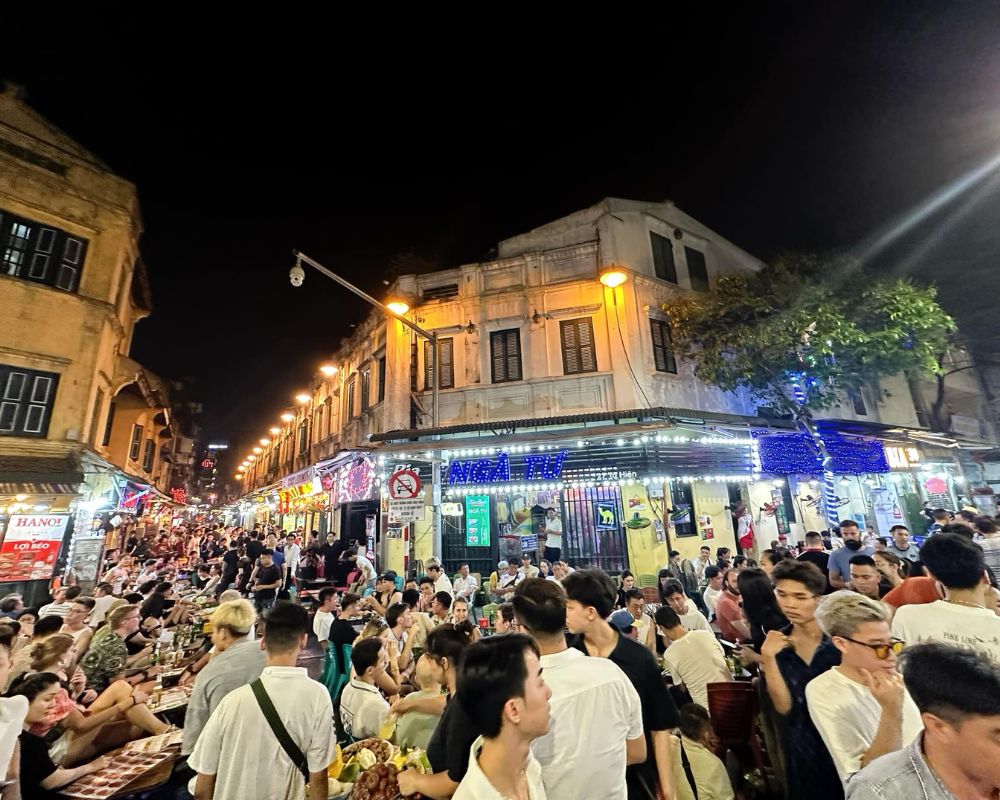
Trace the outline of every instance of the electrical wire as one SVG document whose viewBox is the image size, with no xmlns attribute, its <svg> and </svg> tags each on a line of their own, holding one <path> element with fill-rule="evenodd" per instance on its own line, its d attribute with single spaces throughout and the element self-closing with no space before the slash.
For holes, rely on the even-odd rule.
<svg viewBox="0 0 1000 800">
<path fill-rule="evenodd" d="M 613 305 L 615 312 L 618 333 L 622 346 L 629 372 L 645 403 L 648 408 L 653 408 L 647 397 L 633 369 L 628 353 L 628 349 L 624 340 L 620 318 L 616 298 L 613 298 Z"/>
</svg>

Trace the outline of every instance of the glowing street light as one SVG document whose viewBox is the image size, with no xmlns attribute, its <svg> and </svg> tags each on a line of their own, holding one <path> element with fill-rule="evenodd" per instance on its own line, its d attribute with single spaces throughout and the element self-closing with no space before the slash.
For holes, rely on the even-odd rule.
<svg viewBox="0 0 1000 800">
<path fill-rule="evenodd" d="M 262 446 L 266 446 L 270 444 L 271 443 L 271 439 L 264 437 L 266 438 L 261 438 L 259 441 Z"/>
<path fill-rule="evenodd" d="M 622 285 L 627 281 L 628 277 L 626 273 L 620 269 L 612 267 L 603 271 L 600 276 L 600 282 L 605 286 L 609 288 L 615 288 Z"/>
<path fill-rule="evenodd" d="M 290 422 L 295 419 L 295 415 L 289 412 L 285 412 L 280 415 L 280 419 L 285 422 Z"/>
<path fill-rule="evenodd" d="M 253 454 L 247 456 L 247 460 L 251 462 L 256 460 L 257 456 Z"/>
<path fill-rule="evenodd" d="M 281 430 L 281 429 L 275 426 L 270 428 L 269 431 L 272 435 L 276 436 L 280 434 Z"/>
<path fill-rule="evenodd" d="M 259 454 L 263 452 L 262 448 L 258 446 L 252 449 L 252 452 L 259 455 Z"/>
<path fill-rule="evenodd" d="M 409 305 L 405 302 L 401 300 L 392 300 L 386 303 L 386 307 L 395 314 L 402 315 L 407 313 L 410 309 Z"/>
<path fill-rule="evenodd" d="M 328 377 L 335 375 L 339 371 L 337 367 L 329 364 L 324 364 L 319 367 L 321 373 Z"/>
<path fill-rule="evenodd" d="M 311 401 L 311 397 L 308 393 L 301 392 L 295 395 L 295 400 L 299 403 L 303 405 L 307 404 Z"/>
</svg>

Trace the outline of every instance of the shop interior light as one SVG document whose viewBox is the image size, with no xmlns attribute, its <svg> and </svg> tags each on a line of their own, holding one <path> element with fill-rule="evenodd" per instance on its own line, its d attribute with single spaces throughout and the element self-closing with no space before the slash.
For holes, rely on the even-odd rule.
<svg viewBox="0 0 1000 800">
<path fill-rule="evenodd" d="M 277 427 L 272 427 L 268 430 L 272 435 L 276 436 L 281 433 L 281 429 Z"/>
<path fill-rule="evenodd" d="M 295 395 L 295 399 L 299 404 L 305 405 L 309 403 L 312 399 L 310 395 L 304 392 L 301 392 Z"/>
<path fill-rule="evenodd" d="M 290 422 L 295 419 L 295 415 L 290 412 L 285 412 L 280 415 L 280 419 L 285 422 Z"/>
<path fill-rule="evenodd" d="M 28 496 L 27 494 L 20 493 L 15 495 L 15 500 L 18 502 L 22 502 L 26 500 Z"/>
<path fill-rule="evenodd" d="M 388 309 L 398 315 L 405 315 L 410 309 L 409 305 L 403 301 L 398 299 L 394 299 L 389 301 L 385 304 Z"/>
<path fill-rule="evenodd" d="M 600 282 L 605 286 L 609 288 L 615 288 L 624 284 L 627 280 L 627 275 L 623 270 L 613 267 L 603 271 L 600 276 Z"/>
<path fill-rule="evenodd" d="M 324 375 L 329 377 L 335 375 L 339 371 L 337 367 L 333 365 L 329 364 L 324 364 L 319 367 L 320 372 Z"/>
</svg>

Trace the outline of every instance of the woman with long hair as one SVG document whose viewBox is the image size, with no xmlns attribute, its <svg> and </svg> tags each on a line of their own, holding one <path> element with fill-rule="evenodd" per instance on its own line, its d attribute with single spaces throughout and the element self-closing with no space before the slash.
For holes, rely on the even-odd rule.
<svg viewBox="0 0 1000 800">
<path fill-rule="evenodd" d="M 788 620 L 782 612 L 775 597 L 774 590 L 769 577 L 762 569 L 748 569 L 738 574 L 737 581 L 743 610 L 751 635 L 751 641 L 741 646 L 741 657 L 745 663 L 754 664 L 760 661 L 760 649 L 769 631 L 784 629 L 788 624 Z"/>
<path fill-rule="evenodd" d="M 880 575 L 889 583 L 891 588 L 901 585 L 905 577 L 904 571 L 906 568 L 902 559 L 890 552 L 876 552 L 873 557 Z"/>
<path fill-rule="evenodd" d="M 635 587 L 635 576 L 628 570 L 624 570 L 620 576 L 620 586 L 618 590 L 615 605 L 616 610 L 625 608 L 627 602 L 625 593 Z M 664 571 L 669 573 L 666 569 Z"/>
<path fill-rule="evenodd" d="M 441 717 L 428 745 L 427 756 L 433 773 L 421 774 L 413 769 L 405 770 L 398 775 L 400 793 L 407 796 L 418 792 L 429 798 L 446 798 L 453 794 L 467 771 L 470 748 L 479 733 L 460 705 L 454 699 L 457 686 L 458 668 L 465 650 L 472 642 L 472 626 L 468 623 L 457 626 L 446 622 L 434 630 L 427 636 L 426 649 L 422 658 L 431 660 L 433 680 L 447 688 L 447 698 L 433 698 L 409 703 L 405 697 L 394 709 L 398 709 L 439 713 Z"/>
<path fill-rule="evenodd" d="M 24 696 L 28 701 L 28 710 L 19 739 L 20 743 L 20 770 L 19 775 L 21 794 L 25 799 L 49 800 L 59 797 L 56 790 L 84 776 L 104 768 L 110 763 L 107 758 L 101 757 L 87 764 L 69 769 L 60 767 L 49 757 L 47 741 L 31 730 L 34 726 L 44 723 L 55 707 L 61 686 L 58 676 L 50 673 L 41 673 L 26 677 L 18 682 L 8 695 L 13 696 Z"/>
<path fill-rule="evenodd" d="M 44 673 L 56 675 L 61 683 L 53 705 L 46 719 L 33 724 L 31 732 L 44 738 L 49 746 L 50 757 L 57 764 L 75 764 L 103 725 L 122 716 L 142 732 L 153 735 L 161 734 L 169 730 L 169 725 L 158 720 L 144 704 L 148 695 L 123 680 L 115 681 L 85 709 L 80 701 L 93 692 L 88 692 L 83 672 L 78 668 L 69 676 L 68 671 L 75 654 L 72 636 L 64 633 L 57 633 L 31 646 L 31 670 L 28 675 Z M 16 691 L 16 683 L 11 691 Z"/>
</svg>

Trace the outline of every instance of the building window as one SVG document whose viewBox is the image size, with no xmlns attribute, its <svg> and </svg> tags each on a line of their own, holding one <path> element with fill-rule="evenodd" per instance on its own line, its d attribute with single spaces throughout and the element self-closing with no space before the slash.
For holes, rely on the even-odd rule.
<svg viewBox="0 0 1000 800">
<path fill-rule="evenodd" d="M 102 446 L 108 446 L 110 443 L 116 407 L 116 403 L 113 399 L 110 404 L 103 437 L 102 440 Z"/>
<path fill-rule="evenodd" d="M 59 376 L 55 373 L 49 373 L 4 366 L 0 366 L 0 388 L 2 392 L 0 399 L 0 435 L 24 436 L 42 438 L 46 436 L 54 401 Z"/>
<path fill-rule="evenodd" d="M 651 318 L 650 322 L 655 370 L 662 372 L 677 373 L 676 359 L 673 350 L 671 332 L 669 323 Z"/>
<path fill-rule="evenodd" d="M 852 404 L 854 413 L 859 416 L 868 416 L 866 404 L 862 393 L 860 389 L 852 387 L 847 387 L 846 393 Z"/>
<path fill-rule="evenodd" d="M 309 443 L 309 428 L 308 423 L 301 423 L 298 428 L 298 455 L 304 454 L 308 451 Z"/>
<path fill-rule="evenodd" d="M 138 462 L 140 455 L 140 450 L 143 433 L 143 427 L 139 425 L 133 425 L 130 443 L 129 455 L 129 459 L 134 462 Z"/>
<path fill-rule="evenodd" d="M 72 292 L 77 290 L 87 247 L 87 241 L 62 231 L 0 210 L 0 269 L 4 274 Z"/>
<path fill-rule="evenodd" d="M 97 437 L 105 395 L 102 389 L 98 388 L 96 392 L 95 401 L 88 438 L 88 441 L 97 446 Z"/>
<path fill-rule="evenodd" d="M 145 442 L 143 454 L 142 465 L 143 470 L 147 473 L 151 473 L 153 465 L 155 445 L 153 439 L 146 439 Z"/>
<path fill-rule="evenodd" d="M 708 291 L 710 287 L 705 257 L 701 251 L 689 247 L 685 247 L 685 253 L 687 262 L 690 288 L 697 291 Z"/>
<path fill-rule="evenodd" d="M 564 371 L 567 375 L 593 372 L 597 371 L 596 351 L 595 351 L 592 321 L 590 317 L 576 319 L 560 322 L 560 334 Z"/>
<path fill-rule="evenodd" d="M 377 402 L 381 403 L 384 399 L 385 395 L 386 379 L 386 368 L 387 364 L 386 357 L 384 355 L 378 359 L 378 397 Z"/>
<path fill-rule="evenodd" d="M 446 389 L 454 387 L 453 342 L 452 338 L 437 339 L 438 349 L 438 359 L 440 367 L 441 379 L 439 388 Z M 433 389 L 434 379 L 431 352 L 431 342 L 425 342 L 424 350 L 425 372 L 425 389 L 429 390 Z"/>
<path fill-rule="evenodd" d="M 360 389 L 361 395 L 360 399 L 361 405 L 361 412 L 365 411 L 369 408 L 370 404 L 371 374 L 371 368 L 367 366 L 361 373 L 361 378 Z"/>
<path fill-rule="evenodd" d="M 355 395 L 356 379 L 353 375 L 347 385 L 345 404 L 345 419 L 350 420 L 355 418 Z"/>
<path fill-rule="evenodd" d="M 497 383 L 509 382 L 522 380 L 522 369 L 519 330 L 515 329 L 509 329 L 493 332 L 490 335 L 492 382 Z"/>
<path fill-rule="evenodd" d="M 669 238 L 650 232 L 650 238 L 653 257 L 655 275 L 660 279 L 677 284 L 677 275 L 672 242 Z"/>
</svg>

